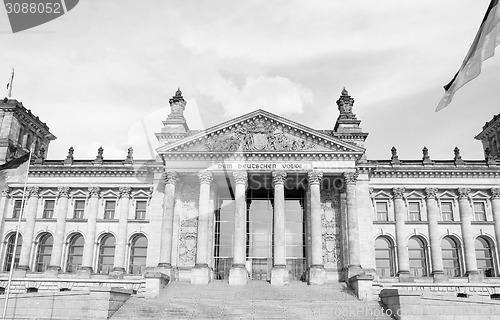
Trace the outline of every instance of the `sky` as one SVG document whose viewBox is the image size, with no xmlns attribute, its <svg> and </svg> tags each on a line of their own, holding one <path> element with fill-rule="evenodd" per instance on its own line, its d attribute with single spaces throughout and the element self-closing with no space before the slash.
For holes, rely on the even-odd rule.
<svg viewBox="0 0 500 320">
<path fill-rule="evenodd" d="M 353 111 L 361 121 L 361 126 L 369 135 L 365 144 L 368 160 L 390 160 L 392 145 L 397 148 L 400 159 L 421 159 L 424 145 L 428 148 L 431 159 L 452 159 L 455 146 L 459 146 L 463 159 L 484 159 L 481 143 L 474 139 L 484 124 L 500 111 L 500 54 L 484 62 L 481 74 L 457 92 L 452 103 L 439 113 L 434 111 L 444 93 L 443 86 L 449 82 L 460 66 L 473 40 L 490 0 L 360 0 L 356 1 L 312 0 L 239 1 L 229 0 L 176 1 L 172 0 L 81 0 L 75 8 L 61 17 L 32 29 L 12 34 L 4 6 L 0 6 L 0 81 L 8 82 L 12 66 L 16 69 L 12 95 L 46 123 L 57 139 L 51 143 L 47 159 L 65 159 L 69 147 L 73 145 L 75 159 L 94 159 L 100 145 L 104 150 L 104 159 L 124 159 L 129 147 L 134 147 L 134 159 L 151 159 L 159 145 L 153 133 L 159 131 L 170 110 L 168 101 L 180 87 L 187 102 L 185 115 L 191 129 L 204 129 L 260 108 L 316 129 L 333 129 L 338 113 L 336 102 L 344 86 L 355 100 Z"/>
</svg>

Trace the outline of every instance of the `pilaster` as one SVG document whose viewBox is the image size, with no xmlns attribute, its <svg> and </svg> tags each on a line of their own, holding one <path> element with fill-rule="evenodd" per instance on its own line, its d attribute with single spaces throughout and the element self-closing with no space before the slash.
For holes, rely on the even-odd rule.
<svg viewBox="0 0 500 320">
<path fill-rule="evenodd" d="M 98 205 L 100 194 L 100 188 L 95 186 L 88 188 L 89 193 L 88 208 L 87 231 L 86 231 L 84 248 L 83 252 L 81 272 L 84 273 L 91 273 L 93 270 L 93 265 L 94 249 L 96 242 L 96 226 L 98 210 Z"/>
<path fill-rule="evenodd" d="M 66 217 L 68 209 L 70 187 L 63 186 L 58 188 L 57 209 L 57 214 L 56 231 L 54 236 L 54 240 L 50 264 L 49 266 L 48 275 L 54 275 L 58 273 L 61 269 L 61 263 L 62 255 L 64 244 L 64 239 L 66 223 Z"/>
<path fill-rule="evenodd" d="M 406 206 L 404 200 L 404 188 L 393 188 L 393 194 L 395 214 L 396 230 L 396 234 L 398 265 L 397 273 L 401 280 L 409 276 L 409 258 L 408 249 L 407 238 L 405 234 L 405 228 Z"/>
<path fill-rule="evenodd" d="M 428 218 L 428 225 L 432 266 L 432 274 L 434 278 L 434 282 L 438 282 L 443 281 L 446 277 L 444 276 L 442 255 L 438 222 L 439 210 L 436 199 L 437 193 L 437 188 L 425 188 L 426 202 Z"/>
<path fill-rule="evenodd" d="M 26 271 L 30 269 L 30 260 L 34 234 L 36 216 L 40 194 L 40 187 L 31 187 L 27 189 L 28 195 L 28 205 L 26 219 L 25 230 L 24 230 L 22 246 L 20 255 L 19 262 L 17 269 L 19 270 Z"/>
</svg>

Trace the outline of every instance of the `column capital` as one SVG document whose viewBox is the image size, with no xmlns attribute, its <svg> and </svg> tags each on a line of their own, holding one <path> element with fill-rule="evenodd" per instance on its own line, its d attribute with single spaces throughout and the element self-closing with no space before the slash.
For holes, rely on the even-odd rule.
<svg viewBox="0 0 500 320">
<path fill-rule="evenodd" d="M 39 198 L 40 196 L 40 187 L 29 187 L 27 191 L 28 191 L 28 198 L 34 197 Z"/>
<path fill-rule="evenodd" d="M 499 199 L 500 197 L 500 188 L 492 188 L 491 191 L 491 195 L 492 199 Z"/>
<path fill-rule="evenodd" d="M 308 181 L 309 185 L 318 185 L 320 184 L 323 177 L 323 172 L 319 171 L 308 171 Z"/>
<path fill-rule="evenodd" d="M 394 200 L 395 199 L 404 199 L 404 194 L 405 188 L 401 187 L 396 187 L 392 189 L 393 193 Z"/>
<path fill-rule="evenodd" d="M 3 197 L 10 198 L 12 189 L 9 187 L 7 187 L 1 190 L 1 196 Z"/>
<path fill-rule="evenodd" d="M 428 199 L 436 199 L 437 195 L 438 188 L 425 188 L 425 192 L 427 200 Z"/>
<path fill-rule="evenodd" d="M 129 186 L 123 186 L 119 187 L 119 197 L 122 198 L 126 198 L 130 199 L 131 197 L 131 192 L 132 188 Z"/>
<path fill-rule="evenodd" d="M 94 186 L 90 187 L 88 187 L 89 195 L 90 198 L 99 198 L 100 192 L 100 187 Z"/>
<path fill-rule="evenodd" d="M 233 171 L 232 175 L 236 184 L 243 184 L 246 186 L 248 182 L 248 175 L 246 171 Z"/>
<path fill-rule="evenodd" d="M 471 190 L 470 188 L 458 188 L 457 190 L 459 198 L 460 199 L 469 199 L 469 194 Z"/>
<path fill-rule="evenodd" d="M 165 171 L 162 177 L 165 183 L 166 184 L 170 184 L 175 185 L 178 181 L 178 176 L 177 172 L 173 171 Z"/>
<path fill-rule="evenodd" d="M 351 185 L 356 184 L 357 179 L 358 177 L 358 173 L 356 172 L 345 172 L 343 173 L 344 183 L 347 185 Z"/>
<path fill-rule="evenodd" d="M 287 176 L 287 172 L 283 171 L 273 171 L 272 174 L 273 186 L 274 186 L 278 184 L 284 184 Z"/>
<path fill-rule="evenodd" d="M 212 172 L 204 170 L 205 171 L 202 171 L 198 172 L 198 176 L 200 184 L 211 184 L 213 180 Z"/>
<path fill-rule="evenodd" d="M 58 198 L 69 198 L 70 188 L 66 186 L 61 186 L 63 187 L 58 187 L 58 192 L 57 194 Z"/>
</svg>

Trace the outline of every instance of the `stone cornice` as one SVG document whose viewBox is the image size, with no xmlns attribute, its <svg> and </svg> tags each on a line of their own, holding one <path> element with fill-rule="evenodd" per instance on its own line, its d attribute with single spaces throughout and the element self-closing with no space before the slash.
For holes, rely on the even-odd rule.
<svg viewBox="0 0 500 320">
<path fill-rule="evenodd" d="M 305 161 L 320 160 L 349 160 L 356 161 L 359 157 L 359 153 L 353 153 L 347 152 L 343 153 L 331 152 L 301 152 L 292 151 L 288 152 L 246 152 L 242 153 L 236 152 L 169 152 L 161 156 L 166 160 L 170 161 L 174 160 L 183 161 L 215 160 L 220 161 L 230 159 L 236 161 L 240 160 L 251 161 L 276 161 L 280 160 L 289 161 L 294 161 L 301 160 Z"/>
<path fill-rule="evenodd" d="M 84 165 L 76 160 L 73 164 L 69 164 L 64 165 L 64 161 L 57 161 L 55 164 L 54 161 L 47 161 L 42 165 L 34 165 L 30 166 L 29 177 L 61 177 L 70 176 L 74 177 L 81 176 L 122 176 L 120 177 L 145 176 L 149 172 L 163 172 L 164 168 L 163 163 L 154 161 L 146 162 L 134 161 L 134 165 L 124 164 L 122 159 L 118 161 L 104 161 L 102 165 L 96 165 L 87 160 Z"/>
</svg>

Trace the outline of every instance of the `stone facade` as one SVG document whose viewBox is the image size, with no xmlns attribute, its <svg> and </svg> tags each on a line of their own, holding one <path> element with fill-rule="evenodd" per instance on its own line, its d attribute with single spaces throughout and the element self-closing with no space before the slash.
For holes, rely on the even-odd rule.
<svg viewBox="0 0 500 320">
<path fill-rule="evenodd" d="M 500 238 L 500 168 L 495 151 L 485 151 L 486 161 L 464 161 L 456 147 L 452 160 L 433 160 L 425 147 L 421 161 L 400 160 L 394 147 L 391 159 L 375 161 L 366 159 L 364 145 L 367 136 L 353 111 L 354 100 L 344 88 L 338 101 L 339 116 L 333 130 L 316 130 L 265 111 L 258 110 L 202 131 L 191 131 L 183 114 L 186 103 L 179 89 L 170 101 L 171 112 L 157 136 L 160 143 L 158 160 L 138 160 L 133 158 L 131 148 L 124 159 L 106 160 L 101 147 L 93 161 L 75 160 L 71 147 L 65 160 L 35 160 L 30 168 L 27 193 L 23 203 L 23 184 L 16 183 L 5 188 L 0 199 L 1 277 L 6 278 L 12 262 L 18 217 L 22 213 L 18 243 L 14 263 L 16 280 L 37 277 L 56 282 L 60 279 L 108 279 L 112 281 L 139 281 L 149 274 L 199 284 L 222 279 L 233 285 L 243 285 L 252 280 L 268 280 L 274 285 L 284 285 L 292 281 L 306 281 L 310 284 L 321 285 L 330 282 L 347 281 L 368 298 L 371 282 L 380 287 L 395 282 L 495 282 L 500 275 L 499 254 L 496 241 Z M 496 119 L 478 137 L 490 149 Z M 46 151 L 51 136 L 43 144 Z"/>
</svg>

